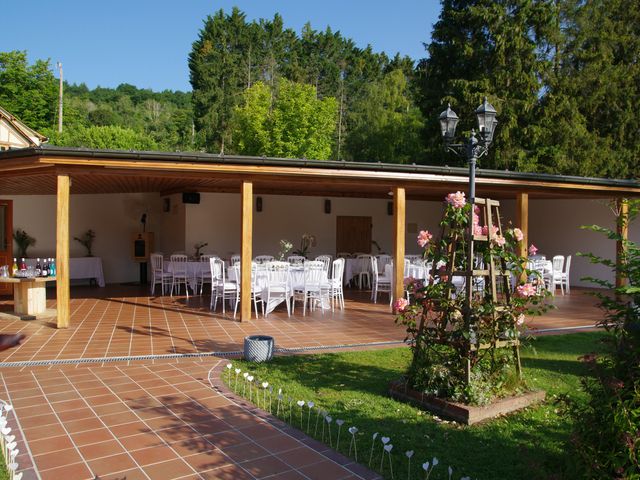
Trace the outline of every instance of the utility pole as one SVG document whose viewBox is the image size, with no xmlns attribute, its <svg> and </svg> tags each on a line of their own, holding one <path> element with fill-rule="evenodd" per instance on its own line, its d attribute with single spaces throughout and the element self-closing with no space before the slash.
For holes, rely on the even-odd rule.
<svg viewBox="0 0 640 480">
<path fill-rule="evenodd" d="M 59 70 L 59 88 L 58 123 L 58 133 L 62 133 L 63 119 L 63 76 L 62 63 L 58 61 L 57 66 Z"/>
</svg>

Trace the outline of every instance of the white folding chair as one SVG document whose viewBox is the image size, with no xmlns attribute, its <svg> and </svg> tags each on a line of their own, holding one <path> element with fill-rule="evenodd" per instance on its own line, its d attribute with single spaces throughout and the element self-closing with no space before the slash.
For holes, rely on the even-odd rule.
<svg viewBox="0 0 640 480">
<path fill-rule="evenodd" d="M 290 300 L 293 295 L 291 288 L 289 269 L 290 271 L 290 264 L 286 262 L 275 261 L 265 264 L 267 279 L 266 294 L 266 298 L 263 304 L 263 316 L 266 318 L 268 314 L 267 309 L 271 300 L 279 298 L 283 299 L 286 305 L 288 316 L 291 314 Z"/>
<path fill-rule="evenodd" d="M 171 295 L 172 297 L 176 287 L 179 294 L 179 286 L 182 284 L 185 288 L 185 293 L 188 299 L 189 294 L 188 289 L 188 271 L 187 267 L 188 257 L 183 254 L 174 254 L 170 256 L 172 274 Z"/>
<path fill-rule="evenodd" d="M 202 295 L 203 289 L 205 283 L 211 283 L 212 279 L 210 269 L 210 258 L 219 258 L 215 255 L 211 254 L 204 254 L 200 256 L 200 270 L 197 274 L 197 279 L 196 294 L 199 289 L 199 294 Z"/>
<path fill-rule="evenodd" d="M 369 288 L 371 285 L 371 277 L 370 273 L 371 269 L 371 260 L 372 256 L 367 254 L 359 254 L 356 258 L 356 270 L 354 275 L 358 288 L 362 289 L 365 282 Z"/>
<path fill-rule="evenodd" d="M 325 272 L 327 276 L 328 279 L 330 275 L 330 270 L 332 259 L 333 258 L 329 255 L 320 255 L 315 258 L 315 261 L 322 261 L 324 264 Z"/>
<path fill-rule="evenodd" d="M 152 253 L 150 256 L 152 271 L 151 295 L 154 295 L 155 287 L 156 284 L 161 284 L 161 291 L 163 296 L 166 292 L 166 287 L 168 287 L 172 278 L 172 274 L 168 272 L 164 271 L 164 266 L 163 255 L 159 253 Z"/>
<path fill-rule="evenodd" d="M 298 255 L 292 255 L 287 257 L 287 262 L 290 264 L 302 264 L 306 261 L 306 257 Z"/>
<path fill-rule="evenodd" d="M 563 272 L 562 271 L 561 279 L 562 283 L 567 294 L 571 293 L 570 292 L 570 272 L 571 260 L 572 256 L 570 254 L 566 259 Z"/>
<path fill-rule="evenodd" d="M 234 301 L 234 318 L 236 317 L 237 307 L 240 300 L 240 267 L 236 265 L 229 268 L 233 273 L 232 275 L 235 279 L 235 281 L 227 279 L 225 273 L 224 262 L 217 258 L 210 259 L 212 282 L 212 298 L 210 308 L 215 311 L 219 297 L 222 301 L 222 313 L 226 314 L 225 300 Z"/>
<path fill-rule="evenodd" d="M 548 289 L 551 291 L 552 295 L 555 295 L 555 289 L 559 286 L 563 295 L 564 295 L 564 287 L 562 279 L 562 275 L 564 266 L 565 257 L 561 255 L 555 255 L 552 260 L 552 267 L 551 272 L 545 273 L 545 283 Z"/>
<path fill-rule="evenodd" d="M 336 299 L 342 311 L 344 308 L 344 304 L 343 283 L 345 260 L 344 258 L 338 258 L 332 262 L 332 274 L 328 282 L 329 293 L 329 297 L 331 301 L 331 306 L 333 312 Z"/>
<path fill-rule="evenodd" d="M 307 261 L 304 265 L 304 283 L 302 287 L 297 290 L 294 289 L 294 293 L 292 307 L 292 312 L 294 312 L 296 296 L 303 301 L 303 316 L 306 315 L 306 311 L 307 301 L 309 301 L 310 309 L 313 310 L 316 301 L 322 302 L 325 296 L 328 301 L 329 292 L 323 263 L 318 261 Z"/>
<path fill-rule="evenodd" d="M 390 306 L 392 303 L 392 279 L 384 274 L 387 273 L 379 274 L 378 269 L 377 259 L 372 256 L 371 261 L 372 292 L 371 299 L 377 304 L 377 297 L 378 293 L 389 293 L 389 300 Z"/>
<path fill-rule="evenodd" d="M 254 258 L 254 261 L 259 264 L 264 263 L 270 262 L 274 260 L 274 257 L 270 255 L 259 255 Z"/>
</svg>

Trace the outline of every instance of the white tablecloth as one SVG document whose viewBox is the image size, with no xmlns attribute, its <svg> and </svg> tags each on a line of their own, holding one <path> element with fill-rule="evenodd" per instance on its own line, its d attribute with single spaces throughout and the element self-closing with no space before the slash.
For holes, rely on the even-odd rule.
<svg viewBox="0 0 640 480">
<path fill-rule="evenodd" d="M 70 280 L 81 279 L 95 279 L 99 287 L 105 287 L 105 282 L 101 257 L 80 257 L 76 258 L 70 258 L 69 260 Z M 25 260 L 26 264 L 29 266 L 35 266 L 38 260 L 29 258 Z"/>
<path fill-rule="evenodd" d="M 198 281 L 202 272 L 210 272 L 210 262 L 192 261 L 187 261 L 187 278 L 190 288 L 195 292 L 197 287 Z M 164 264 L 167 272 L 172 274 L 174 270 L 173 262 L 167 260 Z"/>
</svg>

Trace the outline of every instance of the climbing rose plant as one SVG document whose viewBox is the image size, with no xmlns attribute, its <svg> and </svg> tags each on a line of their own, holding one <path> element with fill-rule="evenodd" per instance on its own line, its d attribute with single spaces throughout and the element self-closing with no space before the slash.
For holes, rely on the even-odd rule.
<svg viewBox="0 0 640 480">
<path fill-rule="evenodd" d="M 504 284 L 502 275 L 498 277 L 498 302 L 494 302 L 489 277 L 474 277 L 473 296 L 468 313 L 463 277 L 454 273 L 468 268 L 468 232 L 471 207 L 462 191 L 446 195 L 443 216 L 440 226 L 444 233 L 438 241 L 430 231 L 420 230 L 417 241 L 431 267 L 428 281 L 409 279 L 406 283 L 409 299 L 398 299 L 394 306 L 398 314 L 396 321 L 405 326 L 413 355 L 412 361 L 407 373 L 407 386 L 431 395 L 472 404 L 485 404 L 506 391 L 523 387 L 515 374 L 516 356 L 513 348 L 501 348 L 502 342 L 520 340 L 526 317 L 544 312 L 548 307 L 543 300 L 548 292 L 538 287 L 543 281 L 532 271 L 526 270 L 526 258 L 517 256 L 516 247 L 524 236 L 519 228 L 507 227 L 501 234 L 497 226 L 482 225 L 482 209 L 474 205 L 471 227 L 474 235 L 485 235 L 489 240 L 474 242 L 476 268 L 489 268 L 492 257 L 497 271 L 507 267 L 510 273 L 507 277 L 516 281 L 515 289 Z M 455 265 L 449 265 L 449 254 L 455 248 Z M 470 365 L 470 376 L 467 382 L 467 365 Z M 478 349 L 481 344 L 489 348 Z"/>
</svg>

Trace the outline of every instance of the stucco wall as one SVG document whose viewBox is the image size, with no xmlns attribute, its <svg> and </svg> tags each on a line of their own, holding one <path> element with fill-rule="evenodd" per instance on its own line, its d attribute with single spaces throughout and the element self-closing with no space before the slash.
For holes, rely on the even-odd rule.
<svg viewBox="0 0 640 480">
<path fill-rule="evenodd" d="M 139 276 L 139 267 L 132 259 L 131 237 L 135 233 L 141 231 L 140 219 L 143 212 L 148 214 L 147 231 L 157 232 L 159 228 L 159 194 L 103 194 L 101 195 L 70 195 L 70 253 L 72 257 L 85 255 L 86 251 L 80 243 L 73 240 L 73 236 L 80 236 L 88 229 L 95 230 L 96 236 L 93 247 L 93 255 L 102 257 L 106 283 L 116 283 L 136 280 Z M 13 200 L 13 219 L 14 229 L 23 228 L 36 239 L 36 245 L 30 248 L 28 252 L 30 257 L 55 257 L 56 231 L 56 197 L 52 195 L 43 196 L 3 196 Z M 14 253 L 18 249 L 14 244 Z"/>
</svg>

